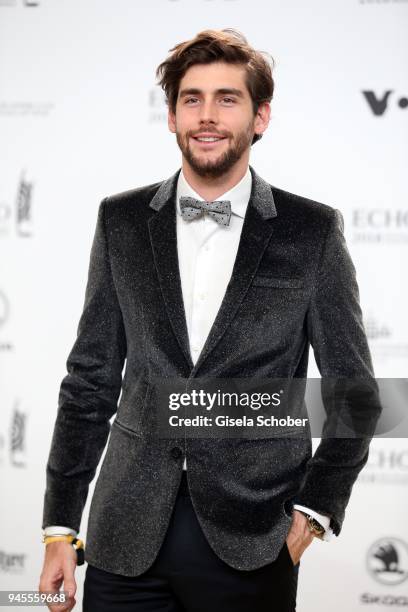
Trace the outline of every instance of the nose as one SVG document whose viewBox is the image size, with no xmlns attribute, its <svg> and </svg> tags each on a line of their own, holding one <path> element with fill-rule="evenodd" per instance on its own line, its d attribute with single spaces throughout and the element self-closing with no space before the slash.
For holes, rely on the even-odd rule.
<svg viewBox="0 0 408 612">
<path fill-rule="evenodd" d="M 203 101 L 200 107 L 199 119 L 201 123 L 207 124 L 208 123 L 213 123 L 211 124 L 217 123 L 218 119 L 218 113 L 217 109 L 216 104 L 210 100 L 205 100 L 207 101 Z"/>
</svg>

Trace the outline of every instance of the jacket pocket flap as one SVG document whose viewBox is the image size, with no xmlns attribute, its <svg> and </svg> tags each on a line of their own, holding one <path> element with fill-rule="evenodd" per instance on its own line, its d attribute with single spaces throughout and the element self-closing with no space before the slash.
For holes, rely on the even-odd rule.
<svg viewBox="0 0 408 612">
<path fill-rule="evenodd" d="M 261 275 L 257 275 L 252 281 L 252 285 L 257 286 L 269 287 L 282 288 L 302 288 L 304 285 L 304 280 L 297 278 L 280 278 Z"/>
</svg>

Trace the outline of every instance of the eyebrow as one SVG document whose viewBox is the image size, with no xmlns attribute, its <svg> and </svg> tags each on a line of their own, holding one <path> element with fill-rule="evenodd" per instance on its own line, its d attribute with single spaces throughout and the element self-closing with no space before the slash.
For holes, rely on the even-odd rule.
<svg viewBox="0 0 408 612">
<path fill-rule="evenodd" d="M 225 94 L 234 95 L 241 98 L 245 97 L 241 90 L 234 88 L 220 88 L 214 91 L 217 94 Z M 179 96 L 180 98 L 189 95 L 197 95 L 202 94 L 202 90 L 195 88 L 188 88 L 180 91 Z"/>
</svg>

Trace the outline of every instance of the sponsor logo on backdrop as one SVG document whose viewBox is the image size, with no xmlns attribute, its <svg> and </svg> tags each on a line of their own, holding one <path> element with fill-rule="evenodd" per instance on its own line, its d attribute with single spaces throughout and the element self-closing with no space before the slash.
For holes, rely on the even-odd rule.
<svg viewBox="0 0 408 612">
<path fill-rule="evenodd" d="M 6 551 L 0 549 L 0 571 L 7 573 L 19 573 L 23 572 L 25 568 L 25 564 L 26 554 Z"/>
<path fill-rule="evenodd" d="M 356 208 L 352 209 L 351 214 L 352 241 L 355 243 L 365 243 L 378 245 L 385 244 L 399 244 L 403 243 L 408 244 L 408 209 L 392 209 L 380 208 Z"/>
<path fill-rule="evenodd" d="M 408 606 L 408 596 L 403 595 L 385 594 L 378 594 L 364 593 L 361 597 L 361 603 L 365 604 L 369 604 L 376 605 L 376 609 L 378 609 L 377 605 L 378 606 L 382 606 L 393 609 L 402 608 L 406 609 Z"/>
<path fill-rule="evenodd" d="M 0 237 L 4 237 L 15 231 L 16 235 L 24 238 L 31 237 L 33 233 L 32 211 L 33 181 L 26 178 L 26 171 L 24 170 L 21 174 L 17 187 L 16 198 L 15 196 L 14 206 L 6 203 L 5 201 L 0 202 Z"/>
<path fill-rule="evenodd" d="M 367 484 L 389 484 L 393 485 L 397 484 L 408 485 L 408 445 L 406 449 L 391 449 L 385 448 L 381 449 L 371 446 L 370 449 L 368 461 L 359 475 L 357 482 Z"/>
<path fill-rule="evenodd" d="M 4 352 L 11 351 L 13 347 L 12 343 L 3 338 L 4 331 L 7 327 L 7 322 L 9 318 L 10 310 L 10 306 L 9 301 L 4 291 L 0 290 L 0 352 Z"/>
<path fill-rule="evenodd" d="M 33 182 L 27 181 L 25 177 L 24 171 L 20 179 L 16 201 L 17 232 L 21 236 L 31 236 L 32 232 L 31 214 L 32 208 L 32 198 Z"/>
<path fill-rule="evenodd" d="M 376 340 L 380 339 L 389 338 L 392 334 L 390 327 L 385 323 L 380 321 L 373 316 L 369 314 L 364 320 L 364 325 L 367 337 L 370 340 Z"/>
<path fill-rule="evenodd" d="M 4 465 L 6 460 L 6 452 L 8 452 L 9 461 L 11 466 L 17 468 L 25 468 L 27 463 L 26 458 L 26 443 L 27 433 L 26 428 L 27 418 L 27 414 L 18 408 L 18 403 L 17 401 L 10 418 L 8 433 L 4 435 L 0 433 L 0 464 Z"/>
<path fill-rule="evenodd" d="M 9 316 L 9 303 L 7 298 L 4 292 L 0 290 L 0 329 L 4 326 Z"/>
<path fill-rule="evenodd" d="M 0 467 L 4 464 L 5 456 L 5 440 L 4 436 L 0 433 Z"/>
<path fill-rule="evenodd" d="M 148 119 L 149 123 L 166 123 L 167 119 L 168 109 L 164 93 L 160 87 L 156 86 L 148 91 Z"/>
<path fill-rule="evenodd" d="M 20 468 L 26 466 L 26 423 L 27 415 L 17 408 L 15 408 L 12 415 L 10 434 L 10 461 L 12 466 Z"/>
<path fill-rule="evenodd" d="M 404 109 L 408 108 L 408 98 L 405 96 L 399 96 L 392 90 L 388 90 L 380 94 L 377 93 L 371 90 L 363 90 L 362 93 L 372 113 L 376 116 L 382 116 L 389 110 L 390 106 L 395 108 L 404 110 Z"/>
<path fill-rule="evenodd" d="M 370 348 L 374 357 L 385 362 L 391 359 L 406 359 L 408 356 L 408 344 L 403 342 L 395 342 L 396 334 L 390 323 L 380 319 L 368 311 L 366 318 L 364 316 L 364 327 L 370 344 Z"/>
<path fill-rule="evenodd" d="M 398 589 L 398 592 L 392 591 L 388 593 L 383 590 L 379 593 L 365 592 L 360 595 L 360 602 L 364 604 L 371 604 L 376 606 L 393 607 L 393 609 L 401 607 L 406 608 L 408 605 L 408 597 L 406 594 L 405 583 L 403 593 L 399 592 L 400 585 L 406 582 L 408 578 L 408 545 L 406 541 L 396 537 L 384 537 L 374 542 L 367 551 L 366 558 L 366 569 L 373 580 L 380 585 Z"/>
<path fill-rule="evenodd" d="M 402 583 L 408 579 L 408 545 L 404 540 L 393 537 L 388 537 L 375 541 L 367 552 L 367 568 L 369 573 L 376 582 L 387 585 L 397 585 Z"/>
<path fill-rule="evenodd" d="M 9 7 L 14 6 L 32 7 L 36 7 L 40 5 L 40 0 L 0 0 L 0 7 L 5 6 Z"/>
<path fill-rule="evenodd" d="M 47 117 L 55 107 L 55 103 L 48 101 L 40 101 L 24 100 L 10 101 L 0 99 L 0 116 L 7 117 Z"/>
</svg>

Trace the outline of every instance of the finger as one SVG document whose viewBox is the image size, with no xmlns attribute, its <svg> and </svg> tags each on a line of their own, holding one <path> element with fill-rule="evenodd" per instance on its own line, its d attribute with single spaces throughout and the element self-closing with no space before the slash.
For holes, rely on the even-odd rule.
<svg viewBox="0 0 408 612">
<path fill-rule="evenodd" d="M 75 598 L 67 598 L 67 599 L 64 603 L 60 603 L 52 604 L 48 606 L 50 612 L 70 612 L 73 608 L 75 606 L 76 602 Z"/>
<path fill-rule="evenodd" d="M 66 602 L 47 603 L 47 608 L 52 612 L 65 612 L 71 610 L 75 604 L 74 596 L 76 592 L 76 583 L 71 569 L 64 571 L 65 578 L 64 585 L 64 590 L 66 593 Z M 58 595 L 62 595 L 62 591 L 60 591 L 60 587 L 63 581 L 63 578 L 59 579 L 50 579 L 46 582 L 41 582 L 38 591 L 42 593 Z"/>
<path fill-rule="evenodd" d="M 74 597 L 76 593 L 77 587 L 73 574 L 69 576 L 65 577 L 64 582 L 64 589 L 67 593 L 68 597 Z"/>
</svg>

